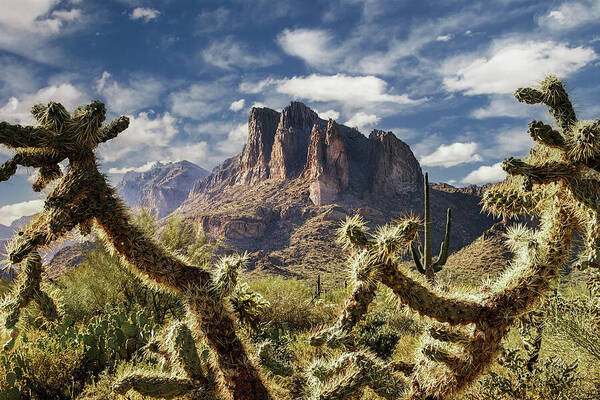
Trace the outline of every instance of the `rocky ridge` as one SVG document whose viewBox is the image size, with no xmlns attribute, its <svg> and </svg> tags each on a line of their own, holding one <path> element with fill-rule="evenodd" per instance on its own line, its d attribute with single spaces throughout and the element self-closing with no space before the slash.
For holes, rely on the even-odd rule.
<svg viewBox="0 0 600 400">
<path fill-rule="evenodd" d="M 225 161 L 209 175 L 195 184 L 186 201 L 175 211 L 212 236 L 222 239 L 228 248 L 251 253 L 250 273 L 274 273 L 304 278 L 320 274 L 328 279 L 341 280 L 345 278 L 344 254 L 335 242 L 335 232 L 341 220 L 357 213 L 363 216 L 371 227 L 383 224 L 407 213 L 421 214 L 423 207 L 423 176 L 421 168 L 409 146 L 390 132 L 375 130 L 367 137 L 355 129 L 320 119 L 316 113 L 301 103 L 293 102 L 280 112 L 264 108 L 252 108 L 248 124 L 248 141 L 241 154 Z M 481 192 L 473 188 L 466 190 L 446 185 L 431 189 L 433 240 L 439 243 L 444 233 L 446 208 L 453 208 L 453 232 L 450 250 L 457 250 L 473 241 L 494 223 L 494 219 L 480 212 Z"/>
</svg>

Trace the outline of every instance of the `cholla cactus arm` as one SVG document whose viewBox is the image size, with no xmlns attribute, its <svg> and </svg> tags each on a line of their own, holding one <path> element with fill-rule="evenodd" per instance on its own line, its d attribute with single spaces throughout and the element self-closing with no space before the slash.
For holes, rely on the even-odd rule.
<svg viewBox="0 0 600 400">
<path fill-rule="evenodd" d="M 163 249 L 131 224 L 124 204 L 115 196 L 114 189 L 108 186 L 106 179 L 98 170 L 93 150 L 99 143 L 110 139 L 126 128 L 128 121 L 125 117 L 119 119 L 105 129 L 101 129 L 106 110 L 101 102 L 95 101 L 88 105 L 79 108 L 70 115 L 62 113 L 59 107 L 36 107 L 34 112 L 39 120 L 54 124 L 55 130 L 49 130 L 47 126 L 33 128 L 16 126 L 4 123 L 0 124 L 0 143 L 14 148 L 27 147 L 51 148 L 62 154 L 66 154 L 69 160 L 69 172 L 62 179 L 45 203 L 45 209 L 15 242 L 9 257 L 12 262 L 18 262 L 40 247 L 48 245 L 78 225 L 86 231 L 93 219 L 104 232 L 106 241 L 125 259 L 130 266 L 148 280 L 164 288 L 182 293 L 187 300 L 190 312 L 198 328 L 206 337 L 207 343 L 214 354 L 219 375 L 223 385 L 223 394 L 226 398 L 247 399 L 271 399 L 258 370 L 250 361 L 243 343 L 236 334 L 234 321 L 223 298 L 214 295 L 213 278 L 209 272 L 187 264 Z"/>
<path fill-rule="evenodd" d="M 528 126 L 528 132 L 532 139 L 541 144 L 548 147 L 552 148 L 561 149 L 565 149 L 565 140 L 558 131 L 554 130 L 550 125 L 547 125 L 540 121 L 535 120 L 530 122 Z"/>
<path fill-rule="evenodd" d="M 370 388 L 379 396 L 386 399 L 398 399 L 406 389 L 407 381 L 402 375 L 395 373 L 392 365 L 382 361 L 372 354 L 366 351 L 360 351 L 345 354 L 332 363 L 320 365 L 319 376 L 311 379 L 313 399 L 328 400 L 354 399 L 359 398 L 366 387 Z"/>
<path fill-rule="evenodd" d="M 561 81 L 557 78 L 553 76 L 547 76 L 541 83 L 539 88 L 521 88 L 515 91 L 515 96 L 518 101 L 530 104 L 544 104 L 548 106 L 550 112 L 553 116 L 559 127 L 565 131 L 569 130 L 576 121 L 576 117 L 574 109 L 564 88 Z"/>
<path fill-rule="evenodd" d="M 128 128 L 129 124 L 129 118 L 125 116 L 121 116 L 106 126 L 99 130 L 98 135 L 96 142 L 99 144 L 105 142 L 114 138 L 118 136 L 122 132 Z"/>
<path fill-rule="evenodd" d="M 180 365 L 190 378 L 201 381 L 206 381 L 205 375 L 202 369 L 202 364 L 196 348 L 196 344 L 192 336 L 192 333 L 185 323 L 178 321 L 171 326 L 170 331 L 166 339 L 168 349 L 171 356 L 171 363 Z"/>
<path fill-rule="evenodd" d="M 368 310 L 368 307 L 375 297 L 378 285 L 376 281 L 367 281 L 365 282 L 356 282 L 350 296 L 345 302 L 343 310 L 335 324 L 329 328 L 322 330 L 311 337 L 310 342 L 312 346 L 319 346 L 325 343 L 334 347 L 345 337 L 350 333 L 357 323 L 361 321 Z"/>
<path fill-rule="evenodd" d="M 447 322 L 451 324 L 463 324 L 475 322 L 481 318 L 487 311 L 486 307 L 475 301 L 470 300 L 439 293 L 415 279 L 411 278 L 397 267 L 391 264 L 386 264 L 381 267 L 380 281 L 391 289 L 401 302 L 407 305 L 419 313 L 430 317 L 441 322 Z"/>
<path fill-rule="evenodd" d="M 20 282 L 15 292 L 5 302 L 2 307 L 8 314 L 4 323 L 5 328 L 12 331 L 11 338 L 5 347 L 5 351 L 10 350 L 18 332 L 16 328 L 22 309 L 28 306 L 31 301 L 35 301 L 39 306 L 45 318 L 51 321 L 58 318 L 58 311 L 54 302 L 47 294 L 43 292 L 40 286 L 42 279 L 42 261 L 38 252 L 32 252 L 23 263 L 23 267 L 20 272 Z"/>
<path fill-rule="evenodd" d="M 37 148 L 46 147 L 47 141 L 47 137 L 52 133 L 41 127 L 31 127 L 29 126 L 25 127 L 18 125 L 13 125 L 6 122 L 0 122 L 0 144 L 4 145 L 10 148 L 16 149 L 21 148 Z"/>
</svg>

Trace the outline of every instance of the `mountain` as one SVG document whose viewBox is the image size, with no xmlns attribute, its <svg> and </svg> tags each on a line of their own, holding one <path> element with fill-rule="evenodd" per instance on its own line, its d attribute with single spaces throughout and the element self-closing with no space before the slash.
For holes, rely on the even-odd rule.
<svg viewBox="0 0 600 400">
<path fill-rule="evenodd" d="M 248 141 L 241 154 L 227 160 L 194 185 L 187 199 L 176 211 L 213 236 L 222 238 L 229 247 L 251 253 L 250 273 L 274 273 L 307 278 L 320 273 L 336 281 L 344 280 L 344 254 L 335 242 L 335 230 L 346 216 L 358 213 L 373 227 L 390 221 L 406 213 L 423 214 L 423 176 L 421 168 L 409 146 L 390 132 L 374 130 L 367 137 L 355 129 L 320 119 L 316 113 L 302 103 L 293 102 L 280 112 L 266 108 L 252 108 L 248 123 Z M 431 185 L 432 224 L 434 245 L 438 247 L 444 234 L 446 209 L 450 207 L 453 211 L 451 250 L 458 250 L 471 242 L 493 225 L 495 219 L 480 213 L 481 191 L 474 187 L 462 189 L 445 184 Z"/>
<path fill-rule="evenodd" d="M 147 172 L 127 172 L 120 183 L 116 187 L 118 195 L 125 201 L 128 206 L 135 208 L 146 207 L 158 214 L 158 218 L 162 218 L 181 205 L 188 195 L 190 190 L 196 181 L 207 176 L 209 172 L 198 166 L 188 161 L 182 161 L 165 164 L 158 162 Z"/>
<path fill-rule="evenodd" d="M 0 224 L 0 240 L 5 239 L 11 238 L 15 232 L 28 223 L 32 216 L 24 216 L 15 220 L 8 226 Z"/>
</svg>

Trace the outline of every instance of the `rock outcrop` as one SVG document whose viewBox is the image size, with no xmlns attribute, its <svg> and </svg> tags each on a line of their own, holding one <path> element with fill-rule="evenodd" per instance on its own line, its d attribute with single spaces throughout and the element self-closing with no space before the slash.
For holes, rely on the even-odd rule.
<svg viewBox="0 0 600 400">
<path fill-rule="evenodd" d="M 145 207 L 158 214 L 158 218 L 162 218 L 181 205 L 189 195 L 190 190 L 195 182 L 207 176 L 209 172 L 188 161 L 182 161 L 168 164 L 157 163 L 151 170 L 144 172 L 127 172 L 116 188 L 120 197 L 132 208 Z"/>
<path fill-rule="evenodd" d="M 266 108 L 252 108 L 249 118 L 248 125 L 248 142 L 242 153 L 240 161 L 240 171 L 235 182 L 246 184 L 253 184 L 269 178 L 270 174 L 269 165 L 275 136 L 280 119 L 280 115 L 277 111 Z"/>
<path fill-rule="evenodd" d="M 241 155 L 229 159 L 213 170 L 212 174 L 194 186 L 190 196 L 221 189 L 226 186 L 241 184 L 256 184 L 270 179 L 287 180 L 303 177 L 311 180 L 310 198 L 316 206 L 337 202 L 342 195 L 365 199 L 374 196 L 394 196 L 398 194 L 421 191 L 422 173 L 419 164 L 409 147 L 391 132 L 373 131 L 368 138 L 355 129 L 320 119 L 316 113 L 302 103 L 293 102 L 279 113 L 265 108 L 252 108 L 249 119 L 248 142 Z"/>
</svg>

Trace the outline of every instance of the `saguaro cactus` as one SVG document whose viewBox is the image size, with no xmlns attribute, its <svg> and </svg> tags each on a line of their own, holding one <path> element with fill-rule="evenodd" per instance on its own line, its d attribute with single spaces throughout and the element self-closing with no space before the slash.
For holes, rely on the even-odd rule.
<svg viewBox="0 0 600 400">
<path fill-rule="evenodd" d="M 484 194 L 484 209 L 507 218 L 531 213 L 540 219 L 540 227 L 535 231 L 519 226 L 508 231 L 509 244 L 515 252 L 515 257 L 501 278 L 495 284 L 482 286 L 481 292 L 469 295 L 440 292 L 436 288 L 422 283 L 392 257 L 379 257 L 379 249 L 373 246 L 377 236 L 369 236 L 363 223 L 359 218 L 348 219 L 342 232 L 345 241 L 353 251 L 350 260 L 357 270 L 370 272 L 355 275 L 367 278 L 358 282 L 339 319 L 334 326 L 314 336 L 313 344 L 340 344 L 331 337 L 347 335 L 368 310 L 377 282 L 390 287 L 399 301 L 434 320 L 427 329 L 410 376 L 395 373 L 396 381 L 410 399 L 445 399 L 464 388 L 486 370 L 500 350 L 500 343 L 511 325 L 515 324 L 523 314 L 533 309 L 540 298 L 556 283 L 559 267 L 566 263 L 569 257 L 573 232 L 579 232 L 584 238 L 586 250 L 580 261 L 582 267 L 598 267 L 600 247 L 600 205 L 597 200 L 600 185 L 591 170 L 600 171 L 600 122 L 577 121 L 571 104 L 561 82 L 553 77 L 547 77 L 537 89 L 526 88 L 517 90 L 515 95 L 520 101 L 546 104 L 562 131 L 556 131 L 536 120 L 529 125 L 529 133 L 538 143 L 531 151 L 526 162 L 509 157 L 502 165 L 509 176 L 505 182 L 495 185 Z M 334 398 L 352 398 L 366 383 L 347 382 L 340 380 L 335 392 L 345 394 Z M 321 390 L 322 398 L 330 398 L 327 391 Z"/>
<path fill-rule="evenodd" d="M 417 246 L 414 242 L 411 247 L 412 257 L 418 271 L 426 276 L 427 280 L 431 283 L 435 283 L 435 274 L 441 270 L 447 261 L 450 240 L 451 218 L 451 210 L 449 207 L 447 211 L 445 237 L 441 245 L 440 251 L 435 261 L 432 260 L 431 229 L 430 200 L 429 193 L 430 191 L 428 179 L 428 173 L 425 173 L 424 178 L 424 248 L 420 245 Z"/>
<path fill-rule="evenodd" d="M 77 226 L 88 232 L 92 223 L 99 227 L 106 243 L 124 259 L 130 267 L 151 282 L 165 289 L 182 293 L 195 324 L 205 337 L 214 357 L 225 397 L 239 399 L 271 399 L 258 370 L 250 360 L 243 343 L 235 332 L 234 320 L 226 305 L 227 300 L 216 292 L 223 289 L 208 271 L 188 263 L 167 251 L 145 235 L 131 223 L 124 203 L 116 197 L 115 192 L 98 169 L 94 151 L 99 144 L 114 138 L 128 127 L 129 119 L 123 116 L 104 127 L 105 107 L 101 102 L 96 101 L 79 108 L 70 114 L 58 103 L 34 106 L 32 111 L 40 126 L 21 126 L 0 122 L 0 143 L 16 151 L 16 155 L 0 168 L 0 179 L 7 180 L 19 164 L 56 171 L 55 165 L 67 158 L 69 164 L 68 171 L 46 198 L 44 208 L 14 241 L 8 258 L 14 263 L 20 262 L 38 248 L 49 245 Z M 42 171 L 44 183 L 58 176 Z"/>
</svg>

